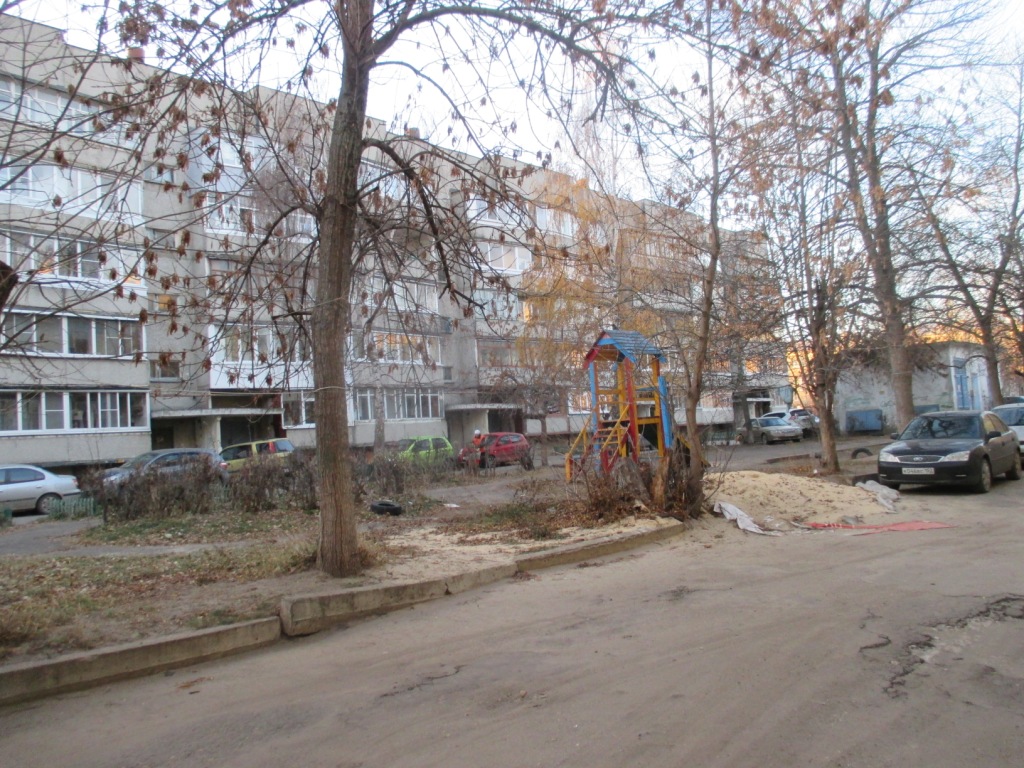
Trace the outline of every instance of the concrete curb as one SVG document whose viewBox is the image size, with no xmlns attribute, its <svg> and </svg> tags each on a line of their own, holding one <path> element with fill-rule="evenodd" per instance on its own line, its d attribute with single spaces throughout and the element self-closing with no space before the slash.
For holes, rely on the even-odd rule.
<svg viewBox="0 0 1024 768">
<path fill-rule="evenodd" d="M 334 593 L 290 597 L 282 600 L 279 612 L 283 634 L 287 636 L 308 635 L 357 618 L 387 612 L 488 584 L 514 575 L 517 569 L 515 564 L 508 564 L 421 582 L 380 587 L 361 587 Z"/>
<path fill-rule="evenodd" d="M 447 595 L 457 594 L 511 577 L 517 573 L 553 567 L 605 556 L 664 540 L 684 532 L 688 526 L 677 522 L 651 531 L 579 543 L 518 558 L 511 563 L 414 583 L 373 587 L 359 587 L 331 593 L 283 598 L 279 608 L 279 615 L 229 626 L 189 632 L 60 657 L 52 660 L 11 665 L 0 669 L 0 707 L 191 665 L 267 646 L 286 636 L 307 635 L 363 617 L 381 614 Z"/>
<path fill-rule="evenodd" d="M 64 656 L 51 661 L 29 662 L 0 669 L 0 706 L 18 703 L 46 696 L 74 691 L 98 685 L 207 661 L 267 646 L 279 640 L 281 633 L 280 621 L 274 616 L 228 626 L 178 634 Z"/>
<path fill-rule="evenodd" d="M 525 572 L 581 562 L 588 559 L 610 555 L 648 544 L 658 542 L 684 532 L 688 528 L 684 523 L 676 522 L 657 529 L 620 537 L 611 537 L 594 541 L 582 542 L 557 549 L 528 555 L 516 559 L 516 566 L 520 572 Z"/>
</svg>

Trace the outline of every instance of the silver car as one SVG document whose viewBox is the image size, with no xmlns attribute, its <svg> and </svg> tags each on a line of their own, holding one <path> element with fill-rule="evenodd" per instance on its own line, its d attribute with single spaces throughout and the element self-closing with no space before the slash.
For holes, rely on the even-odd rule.
<svg viewBox="0 0 1024 768">
<path fill-rule="evenodd" d="M 77 497 L 80 493 L 77 478 L 69 475 L 58 475 L 33 465 L 12 464 L 0 466 L 0 509 L 8 509 L 12 511 L 34 510 L 41 514 L 50 514 L 63 499 Z"/>
<path fill-rule="evenodd" d="M 766 416 L 751 420 L 751 438 L 753 442 L 758 442 L 765 444 L 787 441 L 800 441 L 804 435 L 801 427 L 781 418 Z"/>
<path fill-rule="evenodd" d="M 1024 403 L 1014 403 L 993 407 L 991 410 L 1017 434 L 1021 444 L 1020 451 L 1024 456 Z"/>
</svg>

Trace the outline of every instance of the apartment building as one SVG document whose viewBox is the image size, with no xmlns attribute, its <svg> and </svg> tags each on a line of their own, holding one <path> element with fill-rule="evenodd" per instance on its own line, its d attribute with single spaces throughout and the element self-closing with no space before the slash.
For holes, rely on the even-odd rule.
<svg viewBox="0 0 1024 768">
<path fill-rule="evenodd" d="M 316 294 L 318 207 L 330 122 L 326 105 L 267 88 L 235 92 L 163 73 L 134 49 L 123 60 L 105 59 L 66 44 L 59 30 L 0 14 L 0 141 L 0 261 L 10 266 L 18 281 L 0 308 L 0 460 L 56 465 L 110 463 L 154 447 L 222 445 L 283 434 L 301 446 L 315 443 L 314 386 L 308 324 Z M 446 435 L 459 445 L 476 429 L 568 434 L 577 432 L 589 410 L 580 362 L 604 325 L 645 321 L 664 339 L 666 317 L 690 312 L 677 285 L 668 291 L 665 275 L 681 276 L 697 253 L 663 224 L 658 246 L 642 243 L 664 211 L 597 195 L 575 180 L 518 161 L 439 150 L 410 130 L 396 136 L 377 120 L 367 128 L 378 147 L 367 152 L 361 172 L 365 216 L 352 276 L 351 319 L 344 348 L 318 353 L 346 355 L 350 414 L 347 428 L 352 446 L 367 448 L 413 435 Z M 415 157 L 417 184 L 398 165 Z M 640 274 L 661 278 L 645 286 Z"/>
</svg>

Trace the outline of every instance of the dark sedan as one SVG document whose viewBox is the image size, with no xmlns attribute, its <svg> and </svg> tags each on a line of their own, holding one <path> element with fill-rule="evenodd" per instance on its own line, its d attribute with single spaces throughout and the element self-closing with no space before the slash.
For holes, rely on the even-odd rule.
<svg viewBox="0 0 1024 768">
<path fill-rule="evenodd" d="M 879 479 L 882 484 L 897 489 L 902 484 L 952 484 L 969 486 L 982 494 L 991 489 L 993 476 L 1005 474 L 1008 479 L 1019 480 L 1022 475 L 1018 436 L 996 414 L 986 411 L 950 411 L 926 413 L 915 418 L 901 434 L 891 436 L 897 441 L 882 449 L 878 458 Z"/>
<path fill-rule="evenodd" d="M 218 453 L 208 449 L 192 448 L 177 448 L 150 451 L 135 457 L 121 466 L 106 470 L 101 476 L 104 487 L 110 489 L 119 488 L 135 478 L 146 476 L 155 476 L 179 478 L 184 481 L 205 475 L 224 481 L 228 479 L 228 466 Z"/>
</svg>

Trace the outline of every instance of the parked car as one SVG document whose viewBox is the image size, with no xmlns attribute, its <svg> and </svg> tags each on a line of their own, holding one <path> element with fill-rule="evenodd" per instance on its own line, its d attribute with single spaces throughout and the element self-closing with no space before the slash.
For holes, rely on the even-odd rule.
<svg viewBox="0 0 1024 768">
<path fill-rule="evenodd" d="M 1008 479 L 1019 480 L 1022 475 L 1019 437 L 995 413 L 986 411 L 944 411 L 919 415 L 899 434 L 891 435 L 895 442 L 883 448 L 878 455 L 879 480 L 882 484 L 897 489 L 903 484 L 951 484 L 968 485 L 981 494 L 991 489 L 993 476 L 1005 474 Z"/>
<path fill-rule="evenodd" d="M 457 462 L 461 467 L 476 462 L 482 468 L 491 468 L 501 465 L 520 463 L 527 469 L 533 469 L 533 448 L 528 439 L 522 433 L 497 432 L 486 434 L 478 450 L 472 445 L 464 447 L 459 453 Z"/>
<path fill-rule="evenodd" d="M 289 440 L 282 438 L 277 438 L 236 444 L 226 447 L 220 452 L 220 457 L 226 464 L 226 468 L 229 473 L 237 472 L 249 461 L 254 457 L 269 456 L 283 460 L 295 450 L 293 445 Z"/>
<path fill-rule="evenodd" d="M 818 430 L 820 419 L 815 415 L 805 408 L 798 408 L 776 411 L 764 414 L 762 418 L 766 417 L 781 418 L 802 428 L 804 436 L 809 436 Z"/>
<path fill-rule="evenodd" d="M 455 457 L 455 450 L 447 438 L 434 436 L 417 436 L 403 439 L 397 442 L 396 451 L 398 456 L 418 464 L 451 463 Z"/>
<path fill-rule="evenodd" d="M 1007 404 L 994 407 L 992 411 L 1016 433 L 1021 444 L 1021 451 L 1024 452 L 1024 403 L 1018 404 Z"/>
<path fill-rule="evenodd" d="M 80 492 L 77 478 L 73 476 L 56 474 L 37 466 L 21 464 L 0 465 L 0 509 L 8 509 L 12 511 L 34 510 L 40 514 L 50 514 L 62 500 L 78 496 Z"/>
<path fill-rule="evenodd" d="M 228 479 L 228 469 L 227 464 L 218 453 L 208 449 L 192 448 L 175 448 L 151 451 L 137 456 L 120 466 L 107 470 L 100 475 L 105 489 L 116 489 L 135 478 L 152 473 L 165 477 L 183 477 L 205 466 L 213 475 L 223 481 Z"/>
<path fill-rule="evenodd" d="M 782 418 L 770 416 L 764 416 L 751 420 L 751 441 L 766 444 L 779 442 L 790 441 L 799 442 L 803 436 L 803 430 L 799 425 Z"/>
</svg>

